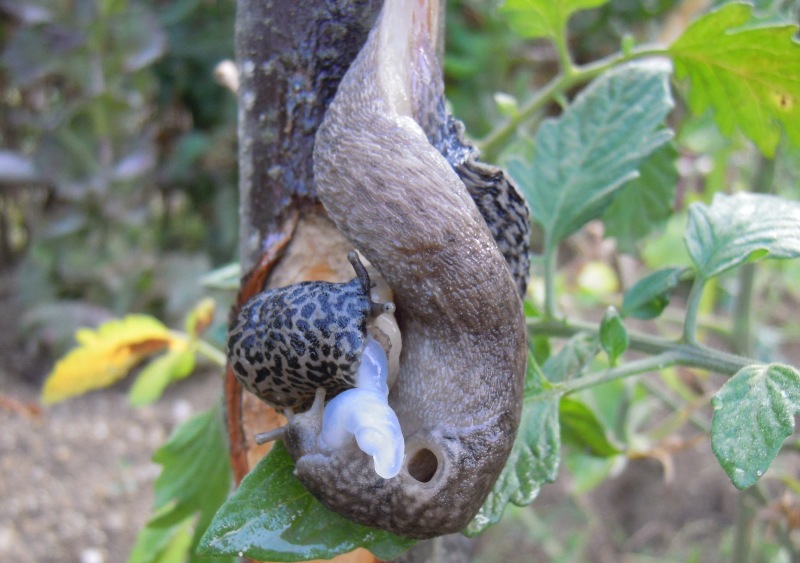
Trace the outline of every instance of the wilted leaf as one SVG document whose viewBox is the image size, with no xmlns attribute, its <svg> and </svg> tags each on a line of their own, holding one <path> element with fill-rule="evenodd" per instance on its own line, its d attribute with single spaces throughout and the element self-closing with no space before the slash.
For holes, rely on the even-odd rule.
<svg viewBox="0 0 800 563">
<path fill-rule="evenodd" d="M 578 230 L 590 220 L 600 217 L 623 185 L 637 176 L 640 162 L 670 139 L 671 132 L 660 128 L 663 119 L 672 107 L 668 80 L 671 67 L 662 61 L 652 60 L 624 65 L 602 75 L 583 91 L 559 118 L 546 120 L 537 132 L 535 154 L 532 166 L 516 159 L 509 162 L 508 169 L 528 199 L 533 217 L 545 230 L 545 254 L 550 253 L 558 242 Z"/>
<path fill-rule="evenodd" d="M 713 399 L 714 413 L 711 430 L 712 448 L 721 465 L 737 488 L 743 489 L 752 485 L 766 472 L 784 440 L 794 432 L 794 418 L 800 411 L 800 373 L 792 367 L 779 364 L 747 366 L 734 375 L 719 391 Z"/>
<path fill-rule="evenodd" d="M 233 495 L 219 510 L 200 543 L 199 550 L 200 555 L 241 555 L 263 561 L 302 561 L 318 558 L 329 558 L 363 546 L 382 559 L 392 559 L 410 548 L 415 542 L 378 529 L 359 525 L 325 508 L 302 484 L 293 474 L 294 464 L 282 442 L 278 442 L 272 449 L 243 480 Z"/>
<path fill-rule="evenodd" d="M 606 236 L 615 238 L 620 252 L 635 253 L 636 243 L 654 231 L 662 227 L 672 214 L 678 178 L 676 163 L 678 152 L 672 144 L 666 144 L 649 156 L 640 166 L 640 176 L 624 185 L 603 215 Z"/>
<path fill-rule="evenodd" d="M 125 318 L 104 323 L 97 330 L 81 329 L 75 335 L 80 347 L 71 351 L 57 363 L 45 382 L 42 394 L 42 403 L 51 404 L 96 389 L 109 386 L 127 375 L 133 367 L 146 357 L 166 349 L 180 349 L 186 346 L 185 340 L 171 333 L 167 327 L 152 317 L 141 315 L 130 315 Z"/>
<path fill-rule="evenodd" d="M 506 15 L 510 26 L 517 34 L 524 38 L 548 37 L 553 38 L 560 37 L 564 34 L 569 17 L 575 12 L 592 8 L 605 4 L 609 0 L 561 0 L 557 1 L 547 0 L 508 0 L 500 7 L 500 13 Z"/>
<path fill-rule="evenodd" d="M 623 316 L 644 319 L 651 319 L 659 316 L 670 302 L 670 292 L 681 282 L 681 277 L 687 269 L 681 268 L 666 268 L 654 272 L 641 279 L 625 292 L 621 312 Z"/>
<path fill-rule="evenodd" d="M 731 196 L 717 192 L 710 206 L 700 203 L 693 203 L 689 209 L 689 223 L 684 237 L 688 251 L 703 278 L 713 277 L 744 262 L 765 258 L 794 258 L 800 256 L 800 203 L 769 195 L 745 193 L 739 193 Z"/>
<path fill-rule="evenodd" d="M 186 331 L 191 337 L 195 338 L 203 334 L 210 325 L 214 317 L 216 302 L 210 298 L 203 298 L 192 310 L 186 318 Z"/>
<path fill-rule="evenodd" d="M 716 121 L 723 133 L 730 136 L 737 127 L 753 141 L 766 156 L 773 156 L 781 134 L 780 122 L 791 141 L 800 146 L 800 44 L 793 37 L 798 32 L 795 24 L 739 28 L 751 20 L 753 6 L 745 3 L 731 3 L 707 14 L 689 26 L 683 34 L 669 49 L 674 61 L 678 78 L 689 78 L 688 103 L 695 114 L 701 114 L 712 106 Z"/>
<path fill-rule="evenodd" d="M 173 381 L 187 377 L 195 368 L 195 352 L 191 347 L 170 351 L 155 359 L 142 369 L 129 392 L 129 400 L 132 405 L 139 406 L 152 403 L 160 398 L 167 386 Z"/>
</svg>

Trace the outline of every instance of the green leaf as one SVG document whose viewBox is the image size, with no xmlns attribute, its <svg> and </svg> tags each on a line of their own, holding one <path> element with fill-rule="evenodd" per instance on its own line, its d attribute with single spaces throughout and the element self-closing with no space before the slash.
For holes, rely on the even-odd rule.
<svg viewBox="0 0 800 563">
<path fill-rule="evenodd" d="M 719 391 L 712 401 L 714 412 L 711 431 L 712 447 L 719 462 L 737 488 L 744 489 L 754 484 L 769 467 L 784 440 L 794 432 L 794 416 L 800 413 L 800 372 L 789 366 L 777 364 L 747 366 L 734 375 Z"/>
<path fill-rule="evenodd" d="M 781 135 L 780 122 L 792 143 L 800 146 L 800 66 L 800 45 L 792 38 L 797 31 L 797 25 L 760 26 L 736 29 L 751 20 L 753 7 L 749 4 L 731 3 L 707 14 L 693 23 L 669 49 L 674 61 L 677 77 L 689 79 L 688 103 L 694 113 L 700 114 L 713 107 L 716 122 L 724 134 L 731 135 L 737 127 L 757 145 L 764 154 L 773 157 Z"/>
<path fill-rule="evenodd" d="M 243 480 L 237 490 L 218 512 L 201 541 L 199 551 L 200 555 L 238 555 L 265 561 L 302 561 L 319 558 L 330 558 L 363 546 L 380 559 L 393 559 L 411 547 L 415 542 L 378 529 L 357 524 L 325 508 L 302 484 L 293 474 L 294 463 L 282 442 L 278 442 L 272 449 Z"/>
<path fill-rule="evenodd" d="M 670 67 L 659 59 L 623 65 L 601 76 L 583 91 L 559 118 L 545 120 L 537 132 L 535 154 L 532 166 L 516 159 L 509 162 L 508 169 L 528 199 L 533 217 L 545 231 L 545 253 L 551 253 L 559 241 L 573 233 L 591 220 L 600 217 L 623 185 L 635 177 L 642 161 L 670 138 L 672 133 L 659 127 L 672 105 L 668 82 Z"/>
<path fill-rule="evenodd" d="M 153 403 L 161 396 L 168 385 L 173 381 L 187 377 L 195 368 L 195 351 L 191 348 L 177 350 L 172 350 L 150 362 L 140 373 L 129 392 L 129 400 L 132 405 L 137 406 Z"/>
<path fill-rule="evenodd" d="M 506 0 L 499 10 L 502 14 L 506 15 L 510 26 L 520 37 L 529 39 L 541 37 L 556 38 L 564 35 L 569 17 L 575 12 L 592 8 L 605 4 L 609 0 L 560 0 L 555 2 L 551 0 Z"/>
<path fill-rule="evenodd" d="M 621 313 L 624 317 L 631 317 L 641 319 L 650 319 L 658 317 L 670 302 L 670 292 L 680 283 L 682 275 L 688 270 L 684 268 L 673 267 L 658 270 L 641 279 L 627 290 L 623 298 Z"/>
<path fill-rule="evenodd" d="M 571 398 L 562 398 L 559 407 L 559 415 L 562 443 L 568 443 L 578 447 L 582 451 L 587 454 L 598 457 L 608 457 L 620 454 L 621 450 L 611 443 L 606 434 L 604 427 L 592 410 L 582 402 Z"/>
<path fill-rule="evenodd" d="M 526 398 L 524 399 L 520 427 L 508 460 L 493 488 L 480 510 L 464 531 L 467 536 L 475 536 L 500 520 L 506 505 L 510 502 L 522 507 L 531 504 L 538 494 L 542 484 L 554 481 L 557 476 L 560 459 L 560 435 L 558 414 L 560 395 L 546 388 L 532 358 L 529 354 L 526 381 Z"/>
<path fill-rule="evenodd" d="M 138 534 L 136 543 L 129 556 L 128 563 L 184 563 L 189 552 L 192 540 L 191 519 L 187 519 L 182 525 L 160 528 L 146 527 Z"/>
<path fill-rule="evenodd" d="M 542 371 L 547 380 L 554 383 L 565 381 L 579 375 L 582 370 L 595 358 L 600 349 L 600 345 L 597 336 L 590 333 L 578 333 L 569 339 L 559 352 L 548 359 L 542 367 Z"/>
<path fill-rule="evenodd" d="M 140 534 L 152 534 L 154 529 L 183 526 L 188 518 L 197 517 L 191 544 L 192 551 L 217 510 L 227 496 L 231 482 L 231 473 L 222 416 L 218 407 L 195 416 L 179 426 L 167 442 L 155 453 L 153 460 L 164 467 L 155 484 L 155 515 Z"/>
<path fill-rule="evenodd" d="M 645 237 L 663 226 L 672 214 L 678 178 L 676 163 L 678 153 L 673 144 L 666 144 L 650 155 L 641 165 L 639 177 L 625 184 L 614 199 L 603 215 L 606 236 L 615 238 L 620 251 L 632 254 L 636 252 L 636 243 Z"/>
<path fill-rule="evenodd" d="M 753 261 L 765 258 L 794 258 L 800 256 L 800 203 L 786 200 L 776 196 L 760 194 L 740 193 L 730 196 L 718 192 L 709 207 L 701 203 L 693 203 L 689 209 L 689 223 L 684 237 L 688 251 L 702 278 L 711 278 L 746 261 Z"/>
<path fill-rule="evenodd" d="M 622 320 L 614 307 L 609 307 L 606 312 L 602 320 L 599 333 L 601 346 L 608 356 L 612 366 L 616 364 L 617 359 L 627 350 L 629 343 L 629 336 Z"/>
</svg>

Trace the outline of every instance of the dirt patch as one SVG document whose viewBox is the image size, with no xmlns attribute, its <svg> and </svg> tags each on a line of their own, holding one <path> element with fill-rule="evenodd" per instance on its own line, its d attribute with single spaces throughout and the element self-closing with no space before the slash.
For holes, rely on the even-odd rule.
<svg viewBox="0 0 800 563">
<path fill-rule="evenodd" d="M 218 373 L 197 374 L 170 388 L 156 405 L 133 409 L 128 403 L 126 383 L 43 409 L 40 416 L 31 416 L 5 406 L 0 411 L 0 561 L 28 562 L 73 561 L 84 563 L 126 562 L 137 534 L 150 516 L 153 499 L 153 483 L 161 469 L 151 461 L 152 455 L 178 424 L 190 416 L 214 405 L 221 395 L 222 385 Z M 9 274 L 0 274 L 0 393 L 16 402 L 37 404 L 41 382 L 48 369 L 48 362 L 28 355 L 31 349 L 14 331 L 20 315 L 13 294 L 13 284 Z"/>
</svg>

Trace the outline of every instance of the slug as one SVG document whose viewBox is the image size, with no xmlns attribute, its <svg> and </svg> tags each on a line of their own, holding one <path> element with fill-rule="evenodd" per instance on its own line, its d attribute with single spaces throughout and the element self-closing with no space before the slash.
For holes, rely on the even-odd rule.
<svg viewBox="0 0 800 563">
<path fill-rule="evenodd" d="M 520 296 L 527 281 L 527 206 L 511 184 L 489 168 L 478 166 L 463 143 L 436 141 L 453 137 L 453 123 L 443 112 L 442 81 L 435 50 L 439 2 L 386 1 L 375 28 L 344 78 L 320 128 L 315 141 L 314 170 L 318 196 L 335 225 L 369 261 L 391 288 L 403 344 L 398 378 L 389 395 L 389 405 L 397 415 L 405 440 L 405 454 L 399 475 L 383 480 L 353 442 L 332 450 L 321 444 L 322 423 L 318 408 L 292 417 L 282 437 L 296 462 L 296 476 L 329 508 L 355 521 L 413 538 L 428 538 L 461 530 L 477 513 L 507 460 L 519 425 L 527 345 Z M 486 215 L 505 222 L 494 237 Z M 483 185 L 471 193 L 469 183 Z"/>
<path fill-rule="evenodd" d="M 384 478 L 394 477 L 399 471 L 404 449 L 403 437 L 396 415 L 387 402 L 389 387 L 397 374 L 401 344 L 393 315 L 394 307 L 385 284 L 372 283 L 368 271 L 353 251 L 348 257 L 357 275 L 348 283 L 307 282 L 261 292 L 243 306 L 229 330 L 227 352 L 235 375 L 245 388 L 272 406 L 285 408 L 290 420 L 294 410 L 311 408 L 321 416 L 326 397 L 334 397 L 324 409 L 320 443 L 327 449 L 343 448 L 353 436 L 363 452 L 373 456 L 376 472 Z M 257 444 L 283 437 L 284 427 L 256 436 Z"/>
</svg>

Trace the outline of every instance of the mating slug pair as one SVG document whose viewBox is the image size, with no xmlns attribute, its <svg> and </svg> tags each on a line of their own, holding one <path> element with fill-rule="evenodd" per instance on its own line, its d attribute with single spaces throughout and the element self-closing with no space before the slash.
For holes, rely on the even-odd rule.
<svg viewBox="0 0 800 563">
<path fill-rule="evenodd" d="M 463 127 L 445 112 L 442 77 L 436 53 L 440 1 L 387 0 L 366 44 L 346 74 L 315 138 L 314 173 L 318 197 L 337 228 L 379 274 L 371 278 L 353 258 L 357 278 L 345 284 L 305 283 L 262 293 L 244 307 L 231 330 L 229 356 L 235 372 L 246 388 L 272 404 L 292 409 L 287 425 L 261 439 L 282 438 L 295 462 L 295 474 L 322 503 L 351 520 L 413 538 L 427 538 L 462 530 L 479 510 L 506 463 L 519 425 L 528 342 L 520 298 L 528 281 L 529 212 L 523 198 L 501 170 L 476 161 L 477 151 L 463 140 Z M 391 287 L 392 297 L 370 297 L 371 279 Z M 403 349 L 392 337 L 390 302 L 394 305 Z"/>
</svg>

